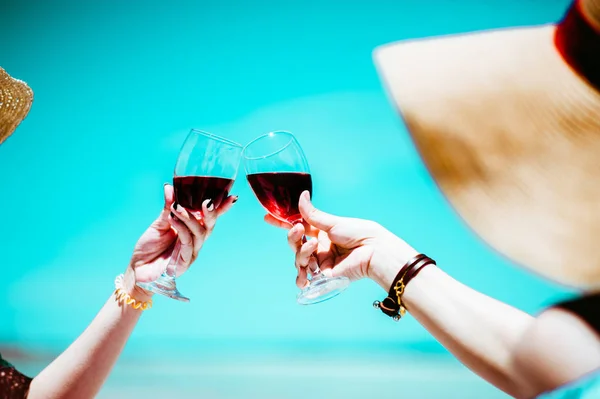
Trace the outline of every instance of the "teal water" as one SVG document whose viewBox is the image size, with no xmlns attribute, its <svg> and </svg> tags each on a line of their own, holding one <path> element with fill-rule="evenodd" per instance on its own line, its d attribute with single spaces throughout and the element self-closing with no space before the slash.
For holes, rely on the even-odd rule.
<svg viewBox="0 0 600 399">
<path fill-rule="evenodd" d="M 357 359 L 343 362 L 327 360 L 298 361 L 293 358 L 277 359 L 254 359 L 222 359 L 212 362 L 170 362 L 144 363 L 125 361 L 119 363 L 98 397 L 102 399 L 117 398 L 148 398 L 152 399 L 173 398 L 205 398 L 209 399 L 250 398 L 281 399 L 328 398 L 410 398 L 433 399 L 445 398 L 454 399 L 504 399 L 510 397 L 486 384 L 452 360 L 420 360 L 408 359 L 393 362 L 367 359 Z M 29 368 L 33 370 L 40 366 L 32 363 Z"/>
<path fill-rule="evenodd" d="M 430 354 L 351 351 L 338 352 L 317 346 L 293 353 L 289 350 L 243 351 L 188 348 L 195 353 L 184 356 L 160 356 L 156 353 L 149 354 L 143 358 L 124 356 L 120 361 L 98 397 L 103 398 L 207 398 L 284 398 L 288 399 L 319 398 L 363 398 L 367 397 L 390 398 L 460 399 L 502 399 L 510 397 L 485 383 L 451 357 L 441 354 Z M 26 361 L 19 365 L 27 372 L 35 373 L 46 364 L 38 361 Z"/>
<path fill-rule="evenodd" d="M 211 398 L 271 398 L 275 399 L 332 398 L 363 398 L 368 397 L 389 398 L 456 399 L 502 399 L 510 397 L 484 382 L 454 359 L 437 343 L 414 343 L 399 345 L 397 341 L 383 342 L 325 342 L 317 340 L 300 340 L 295 342 L 211 340 L 202 341 L 189 339 L 179 343 L 178 350 L 162 342 L 131 342 L 102 390 L 98 398 Z M 20 358 L 16 363 L 20 370 L 34 376 L 52 359 L 55 353 L 38 351 L 38 358 Z"/>
</svg>

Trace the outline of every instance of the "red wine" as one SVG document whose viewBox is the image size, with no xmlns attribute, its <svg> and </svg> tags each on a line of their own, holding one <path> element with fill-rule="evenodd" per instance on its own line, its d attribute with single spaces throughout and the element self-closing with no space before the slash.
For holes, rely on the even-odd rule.
<svg viewBox="0 0 600 399">
<path fill-rule="evenodd" d="M 204 176 L 175 176 L 173 181 L 175 196 L 177 203 L 189 210 L 199 212 L 202 210 L 202 203 L 206 200 L 210 198 L 213 202 L 216 209 L 228 195 L 235 180 L 225 178 Z"/>
<path fill-rule="evenodd" d="M 248 182 L 261 204 L 266 208 L 269 213 L 278 218 L 289 221 L 294 221 L 302 219 L 298 208 L 299 199 L 302 192 L 308 190 L 312 195 L 312 182 L 311 175 L 306 173 L 276 172 L 278 173 L 259 173 L 247 175 Z"/>
</svg>

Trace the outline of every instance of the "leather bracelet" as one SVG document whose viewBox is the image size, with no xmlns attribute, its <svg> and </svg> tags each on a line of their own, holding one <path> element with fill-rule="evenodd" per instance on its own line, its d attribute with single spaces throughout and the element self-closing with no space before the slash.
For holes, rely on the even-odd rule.
<svg viewBox="0 0 600 399">
<path fill-rule="evenodd" d="M 423 254 L 419 254 L 408 261 L 400 270 L 393 281 L 387 296 L 383 301 L 374 301 L 373 306 L 394 319 L 394 321 L 398 321 L 406 314 L 406 308 L 402 301 L 402 297 L 405 287 L 422 269 L 431 264 L 437 264 L 434 260 Z"/>
</svg>

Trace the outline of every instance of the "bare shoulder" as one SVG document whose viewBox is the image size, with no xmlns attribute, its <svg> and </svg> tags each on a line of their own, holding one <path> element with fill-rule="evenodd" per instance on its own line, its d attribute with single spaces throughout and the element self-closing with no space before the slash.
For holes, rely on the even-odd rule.
<svg viewBox="0 0 600 399">
<path fill-rule="evenodd" d="M 600 336 L 583 320 L 576 315 L 565 310 L 557 308 L 552 308 L 541 313 L 523 336 L 515 354 L 515 364 L 522 377 L 532 388 L 532 394 L 536 394 L 553 389 L 579 378 L 590 372 L 600 368 Z"/>
</svg>

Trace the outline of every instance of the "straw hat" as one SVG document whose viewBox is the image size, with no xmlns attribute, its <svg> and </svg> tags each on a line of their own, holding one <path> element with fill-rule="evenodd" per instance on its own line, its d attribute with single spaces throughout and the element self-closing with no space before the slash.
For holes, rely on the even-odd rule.
<svg viewBox="0 0 600 399">
<path fill-rule="evenodd" d="M 589 290 L 600 289 L 600 0 L 582 0 L 573 4 L 563 21 L 555 25 L 500 30 L 397 43 L 377 48 L 375 58 L 379 72 L 423 159 L 444 195 L 470 227 L 496 250 L 513 260 L 560 283 Z"/>
<path fill-rule="evenodd" d="M 0 144 L 10 136 L 23 119 L 27 116 L 33 100 L 33 93 L 26 83 L 11 77 L 4 69 L 0 67 Z"/>
</svg>

